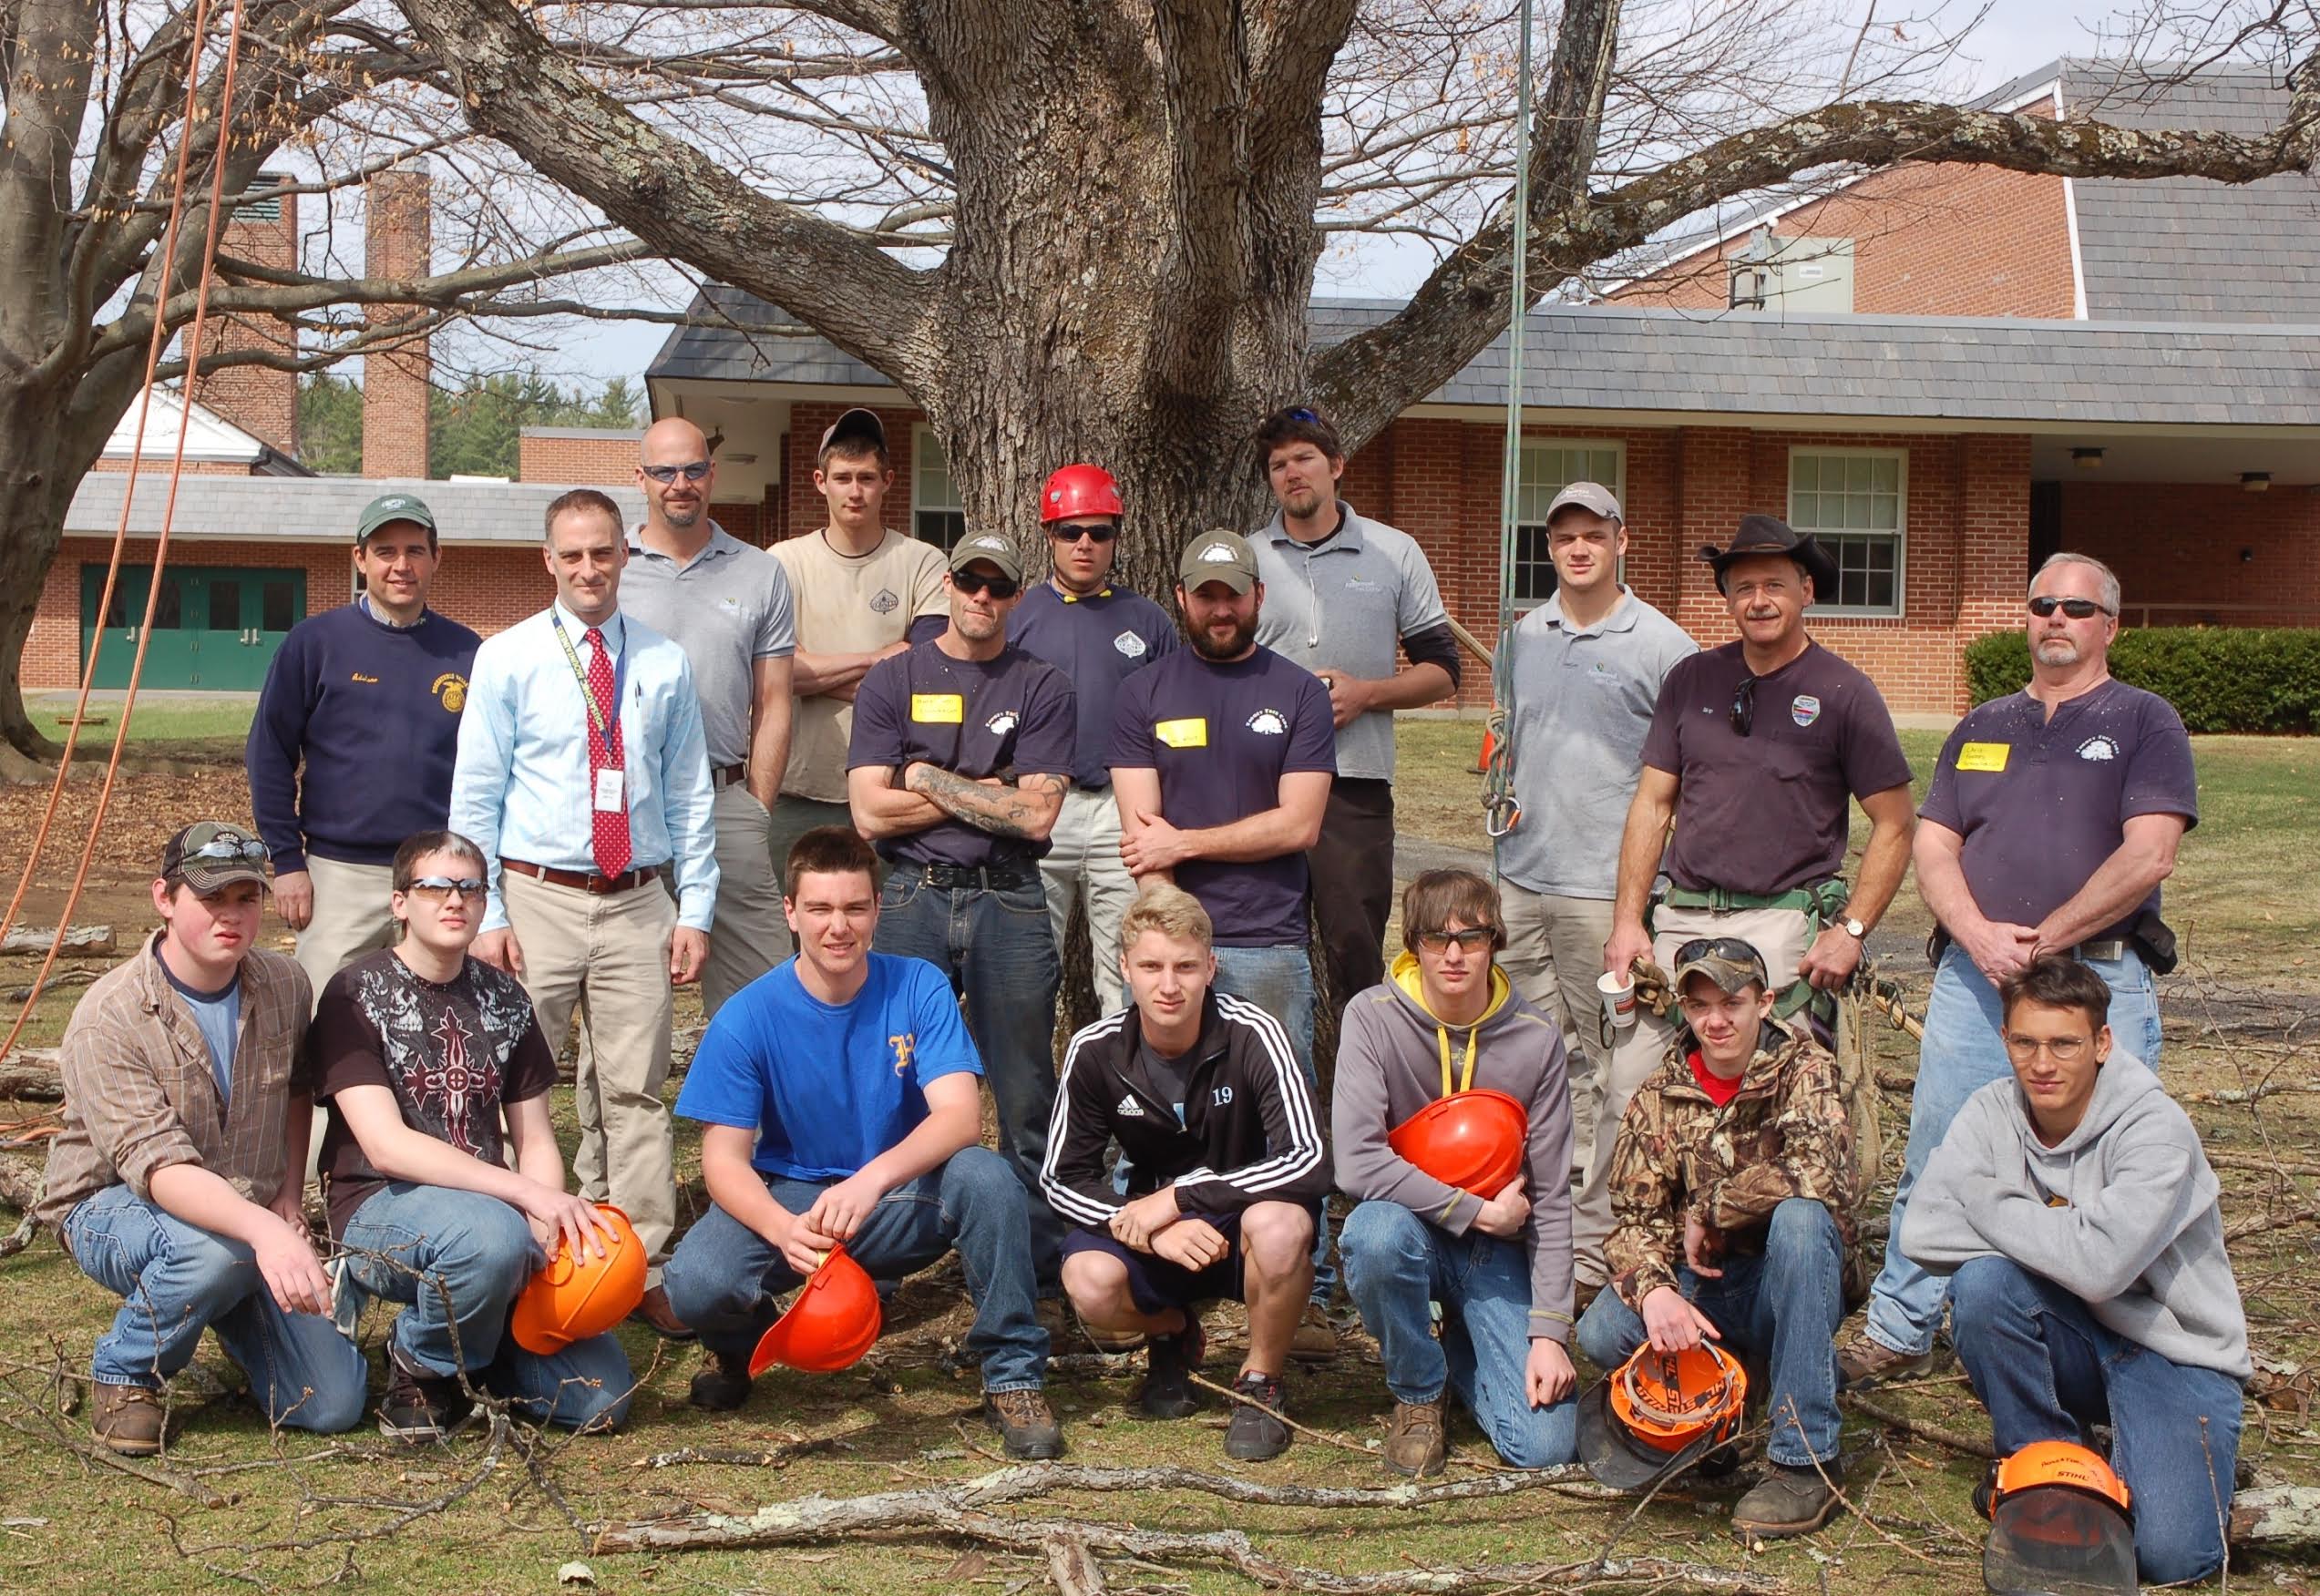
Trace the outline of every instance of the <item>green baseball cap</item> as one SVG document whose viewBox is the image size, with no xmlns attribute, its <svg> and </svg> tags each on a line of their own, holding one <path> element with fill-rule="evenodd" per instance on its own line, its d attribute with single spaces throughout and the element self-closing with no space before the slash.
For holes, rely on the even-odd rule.
<svg viewBox="0 0 2320 1596">
<path fill-rule="evenodd" d="M 1223 581 L 1235 594 L 1247 594 L 1258 579 L 1256 554 L 1246 538 L 1232 530 L 1220 528 L 1198 534 L 1186 547 L 1179 560 L 1179 579 L 1188 593 L 1209 581 Z"/>
<path fill-rule="evenodd" d="M 963 538 L 950 551 L 949 569 L 956 574 L 972 563 L 980 561 L 994 566 L 1006 578 L 1020 584 L 1024 575 L 1021 553 L 1010 539 L 999 534 L 985 532 Z"/>
<path fill-rule="evenodd" d="M 375 498 L 361 511 L 355 532 L 355 542 L 359 545 L 385 526 L 398 521 L 411 522 L 434 534 L 438 530 L 432 512 L 423 500 L 410 494 L 392 493 Z"/>
</svg>

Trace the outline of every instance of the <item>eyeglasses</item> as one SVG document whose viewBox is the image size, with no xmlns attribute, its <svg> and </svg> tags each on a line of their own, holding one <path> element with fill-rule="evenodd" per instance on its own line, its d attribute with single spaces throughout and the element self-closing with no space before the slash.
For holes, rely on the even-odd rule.
<svg viewBox="0 0 2320 1596">
<path fill-rule="evenodd" d="M 1701 937 L 1688 941 L 1676 950 L 1674 963 L 1677 968 L 1702 958 L 1713 957 L 1746 965 L 1757 963 L 1761 956 L 1752 945 L 1736 937 Z"/>
<path fill-rule="evenodd" d="M 680 466 L 663 465 L 647 466 L 641 467 L 646 476 L 663 485 L 673 484 L 681 476 L 687 483 L 696 483 L 704 479 L 713 470 L 712 462 L 705 460 L 698 460 Z"/>
<path fill-rule="evenodd" d="M 1750 675 L 1742 680 L 1736 690 L 1729 712 L 1730 724 L 1736 735 L 1745 738 L 1752 733 L 1755 692 L 1758 679 Z"/>
<path fill-rule="evenodd" d="M 1016 579 L 1001 575 L 986 575 L 970 570 L 952 573 L 951 580 L 956 588 L 970 595 L 980 594 L 987 590 L 991 598 L 1001 601 L 1015 598 L 1021 590 L 1021 585 Z"/>
<path fill-rule="evenodd" d="M 2025 1063 L 2031 1061 L 2043 1050 L 2059 1064 L 2070 1064 L 2084 1056 L 2091 1045 L 2090 1038 L 2080 1037 L 2045 1038 L 2008 1032 L 2003 1041 L 2010 1058 Z"/>
<path fill-rule="evenodd" d="M 1439 954 L 1447 951 L 1453 943 L 1468 954 L 1488 950 L 1494 944 L 1496 933 L 1487 926 L 1419 934 L 1417 940 L 1420 946 L 1427 951 Z"/>
<path fill-rule="evenodd" d="M 1095 524 L 1062 525 L 1051 527 L 1049 535 L 1058 543 L 1073 543 L 1084 538 L 1100 545 L 1111 544 L 1119 537 L 1119 527 L 1108 522 Z"/>
<path fill-rule="evenodd" d="M 431 875 L 415 878 L 405 890 L 408 893 L 436 901 L 447 901 L 455 895 L 464 898 L 475 898 L 483 895 L 486 890 L 486 882 L 476 878 L 457 878 Z"/>
<path fill-rule="evenodd" d="M 180 857 L 180 863 L 191 860 L 265 862 L 271 857 L 267 846 L 258 839 L 220 835 L 198 846 L 186 850 Z"/>
<path fill-rule="evenodd" d="M 2093 600 L 2080 598 L 2059 598 L 2048 596 L 2040 596 L 2027 600 L 2029 614 L 2041 619 L 2049 618 L 2058 608 L 2068 619 L 2083 620 L 2099 614 L 2109 616 L 2115 613 Z"/>
</svg>

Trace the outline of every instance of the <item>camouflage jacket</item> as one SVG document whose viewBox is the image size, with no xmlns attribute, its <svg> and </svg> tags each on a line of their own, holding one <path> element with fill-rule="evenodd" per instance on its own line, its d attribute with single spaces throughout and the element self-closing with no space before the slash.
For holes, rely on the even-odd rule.
<svg viewBox="0 0 2320 1596">
<path fill-rule="evenodd" d="M 1812 1039 L 1768 1023 L 1736 1095 L 1719 1110 L 1697 1085 L 1688 1059 L 1694 1044 L 1688 1031 L 1679 1034 L 1658 1069 L 1640 1085 L 1620 1124 L 1608 1178 L 1616 1226 L 1606 1245 L 1615 1289 L 1633 1307 L 1658 1285 L 1673 1286 L 1683 1258 L 1684 1219 L 1689 1212 L 1701 1219 L 1710 1255 L 1761 1255 L 1771 1214 L 1787 1198 L 1821 1201 L 1835 1220 L 1844 1251 L 1844 1292 L 1849 1305 L 1865 1299 L 1868 1275 L 1859 1244 L 1857 1208 L 1863 1199 L 1835 1059 Z"/>
</svg>

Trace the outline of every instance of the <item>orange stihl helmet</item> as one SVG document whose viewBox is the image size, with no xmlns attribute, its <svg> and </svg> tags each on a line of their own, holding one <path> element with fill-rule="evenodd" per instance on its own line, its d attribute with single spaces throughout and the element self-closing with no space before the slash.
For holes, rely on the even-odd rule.
<svg viewBox="0 0 2320 1596">
<path fill-rule="evenodd" d="M 1672 1356 L 1654 1349 L 1648 1342 L 1582 1396 L 1579 1411 L 1579 1456 L 1598 1481 L 1621 1490 L 1638 1490 L 1694 1463 L 1739 1434 L 1745 1403 L 1748 1379 L 1740 1363 L 1713 1342 L 1706 1341 Z"/>
<path fill-rule="evenodd" d="M 839 1247 L 833 1247 L 781 1317 L 764 1334 L 749 1360 L 753 1378 L 778 1363 L 806 1372 L 837 1372 L 857 1363 L 876 1342 L 882 1327 L 882 1309 L 875 1284 L 866 1271 Z"/>
<path fill-rule="evenodd" d="M 1982 1492 L 1992 1526 L 1984 1552 L 1985 1583 L 1997 1596 L 2027 1596 L 2052 1591 L 2131 1593 L 2138 1589 L 2130 1491 L 2108 1463 L 2096 1452 L 2072 1442 L 2048 1439 L 2025 1446 L 1996 1466 Z"/>
<path fill-rule="evenodd" d="M 1521 1172 L 1527 1138 L 1527 1114 L 1520 1101 L 1503 1092 L 1472 1089 L 1434 1100 L 1390 1132 L 1388 1144 L 1400 1157 L 1435 1178 L 1488 1202 Z"/>
<path fill-rule="evenodd" d="M 525 1286 L 513 1307 L 509 1328 L 518 1345 L 543 1357 L 615 1327 L 642 1303 L 645 1291 L 647 1252 L 623 1211 L 608 1203 L 596 1206 L 611 1223 L 612 1235 L 604 1239 L 606 1253 L 601 1257 L 575 1256 L 561 1237 L 556 1253 Z"/>
<path fill-rule="evenodd" d="M 1102 467 L 1086 464 L 1074 464 L 1060 468 L 1048 478 L 1042 495 L 1041 512 L 1042 525 L 1079 517 L 1100 516 L 1118 517 L 1124 515 L 1123 502 L 1114 477 Z"/>
</svg>

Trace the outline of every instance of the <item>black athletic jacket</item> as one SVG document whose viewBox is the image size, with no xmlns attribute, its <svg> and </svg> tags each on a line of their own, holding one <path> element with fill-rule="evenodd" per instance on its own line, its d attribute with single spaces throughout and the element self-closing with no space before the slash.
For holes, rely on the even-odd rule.
<svg viewBox="0 0 2320 1596">
<path fill-rule="evenodd" d="M 1236 1213 L 1262 1200 L 1316 1203 L 1330 1191 L 1330 1171 L 1319 1121 L 1309 1089 L 1278 1020 L 1245 999 L 1220 996 L 1212 988 L 1205 1000 L 1202 1028 L 1188 1074 L 1183 1126 L 1137 1069 L 1140 1012 L 1132 1006 L 1082 1028 L 1068 1044 L 1041 1182 L 1054 1212 L 1067 1221 L 1102 1229 L 1124 1203 L 1113 1186 L 1106 1145 L 1115 1138 L 1132 1165 L 1130 1198 L 1175 1183 L 1183 1212 Z"/>
</svg>

